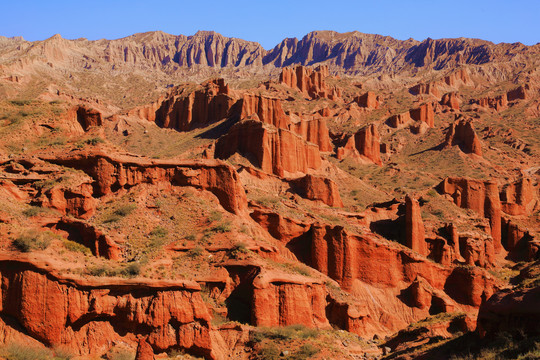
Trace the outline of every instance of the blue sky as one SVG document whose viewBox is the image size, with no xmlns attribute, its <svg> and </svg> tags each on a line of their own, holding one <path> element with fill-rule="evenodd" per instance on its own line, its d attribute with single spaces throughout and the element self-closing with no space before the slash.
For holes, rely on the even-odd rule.
<svg viewBox="0 0 540 360">
<path fill-rule="evenodd" d="M 266 50 L 273 47 L 285 37 L 301 37 L 313 30 L 357 31 L 387 35 L 400 39 L 413 38 L 419 40 L 427 38 L 463 37 L 480 38 L 496 42 L 520 42 L 530 45 L 540 42 L 540 0 L 467 0 L 442 1 L 438 0 L 369 0 L 285 1 L 279 0 L 269 1 L 253 0 L 249 1 L 199 0 L 186 1 L 92 0 L 88 1 L 72 0 L 45 1 L 23 0 L 0 0 L 0 11 L 2 18 L 0 25 L 0 36 L 22 36 L 28 40 L 43 40 L 57 33 L 68 39 L 83 37 L 93 40 L 102 38 L 113 39 L 130 35 L 134 33 L 158 30 L 173 34 L 193 35 L 197 30 L 213 30 L 224 35 L 260 42 Z"/>
</svg>

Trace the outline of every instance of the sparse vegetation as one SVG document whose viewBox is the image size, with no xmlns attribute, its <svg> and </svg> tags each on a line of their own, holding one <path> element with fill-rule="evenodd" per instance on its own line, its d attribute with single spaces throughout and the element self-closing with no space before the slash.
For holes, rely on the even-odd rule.
<svg viewBox="0 0 540 360">
<path fill-rule="evenodd" d="M 18 250 L 22 252 L 28 252 L 38 250 L 45 250 L 50 244 L 52 239 L 56 236 L 48 231 L 42 232 L 32 231 L 28 231 L 18 237 L 12 241 L 12 245 Z"/>
<path fill-rule="evenodd" d="M 74 241 L 64 239 L 63 242 L 64 247 L 68 250 L 74 252 L 79 252 L 85 255 L 89 255 L 91 254 L 91 250 L 87 247 Z"/>
</svg>

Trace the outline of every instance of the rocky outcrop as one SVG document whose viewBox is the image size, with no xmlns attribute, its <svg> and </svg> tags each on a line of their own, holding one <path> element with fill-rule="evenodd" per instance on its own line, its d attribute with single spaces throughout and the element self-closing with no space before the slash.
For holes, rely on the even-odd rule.
<svg viewBox="0 0 540 360">
<path fill-rule="evenodd" d="M 403 113 L 394 115 L 387 119 L 386 122 L 390 127 L 396 128 L 400 128 L 404 127 L 413 121 L 409 112 L 405 112 Z"/>
<path fill-rule="evenodd" d="M 218 199 L 223 207 L 228 211 L 239 214 L 244 212 L 247 208 L 247 202 L 245 191 L 239 181 L 237 172 L 230 165 L 216 160 L 182 161 L 155 160 L 119 155 L 108 155 L 102 152 L 87 152 L 81 151 L 58 157 L 52 157 L 47 160 L 51 162 L 84 171 L 94 179 L 94 196 L 98 197 L 112 193 L 121 188 L 128 188 L 142 183 L 161 184 L 168 186 L 190 186 L 212 192 Z"/>
<path fill-rule="evenodd" d="M 422 105 L 418 108 L 412 109 L 409 112 L 411 118 L 416 121 L 421 121 L 425 123 L 430 127 L 434 127 L 434 109 L 432 103 L 427 103 Z"/>
<path fill-rule="evenodd" d="M 222 359 L 226 357 L 219 350 L 220 342 L 219 335 L 213 331 L 210 322 L 211 318 L 201 297 L 199 285 L 191 281 L 164 281 L 103 279 L 87 280 L 65 277 L 49 272 L 44 264 L 3 256 L 0 260 L 0 273 L 2 286 L 0 314 L 15 319 L 27 334 L 49 346 L 67 349 L 73 353 L 85 356 L 100 356 L 107 352 L 114 344 L 121 341 L 135 348 L 138 336 L 144 336 L 151 347 L 159 352 L 175 348 L 181 348 L 193 354 L 213 359 Z"/>
<path fill-rule="evenodd" d="M 507 185 L 502 188 L 500 195 L 502 210 L 506 213 L 513 216 L 530 214 L 534 208 L 537 202 L 537 192 L 530 177 L 523 177 L 517 181 Z"/>
<path fill-rule="evenodd" d="M 463 178 L 447 178 L 438 185 L 439 192 L 451 195 L 456 205 L 460 207 L 473 210 L 480 215 L 489 219 L 491 231 L 491 235 L 494 240 L 494 245 L 496 254 L 502 250 L 501 241 L 501 205 L 497 183 L 492 181 L 486 181 Z"/>
<path fill-rule="evenodd" d="M 475 131 L 472 120 L 461 119 L 451 124 L 451 125 L 446 134 L 446 137 L 444 145 L 445 147 L 458 146 L 464 153 L 482 156 L 482 148 L 481 143 Z"/>
<path fill-rule="evenodd" d="M 424 256 L 428 254 L 427 244 L 425 240 L 425 235 L 420 206 L 418 201 L 409 196 L 406 196 L 405 201 L 405 218 L 406 228 L 405 245 L 415 251 Z"/>
<path fill-rule="evenodd" d="M 312 200 L 317 200 L 321 201 L 329 206 L 336 207 L 343 207 L 337 184 L 333 180 L 319 176 L 307 175 L 303 177 L 292 181 L 290 181 L 294 191 L 303 197 Z"/>
<path fill-rule="evenodd" d="M 313 99 L 320 98 L 327 98 L 333 100 L 335 100 L 341 96 L 340 91 L 335 87 L 330 89 L 326 83 L 325 79 L 329 76 L 328 66 L 322 65 L 314 69 L 309 68 L 302 66 L 298 66 L 294 68 L 283 68 L 279 80 L 280 82 L 309 96 Z"/>
<path fill-rule="evenodd" d="M 93 255 L 117 261 L 122 259 L 121 253 L 122 249 L 118 244 L 102 231 L 84 221 L 78 220 L 68 217 L 63 217 L 56 222 L 47 225 L 48 227 L 61 234 L 66 238 L 70 240 L 78 243 L 90 249 Z"/>
<path fill-rule="evenodd" d="M 502 94 L 494 97 L 488 97 L 482 98 L 476 101 L 477 104 L 482 107 L 495 109 L 497 111 L 501 111 L 507 108 L 508 104 L 507 96 L 506 94 Z"/>
<path fill-rule="evenodd" d="M 184 93 L 184 88 L 173 90 L 171 94 L 166 100 L 162 101 L 155 114 L 155 121 L 158 126 L 166 128 L 171 128 L 180 131 L 186 131 L 205 126 L 228 117 L 231 107 L 235 104 L 236 100 L 230 96 L 228 85 L 225 84 L 223 79 L 216 79 L 202 84 L 202 88 L 188 93 Z"/>
<path fill-rule="evenodd" d="M 314 328 L 331 328 L 326 317 L 326 290 L 324 284 L 296 275 L 280 275 L 267 272 L 256 277 L 253 283 L 253 304 L 252 321 L 255 326 L 285 326 L 299 324 Z"/>
<path fill-rule="evenodd" d="M 496 293 L 485 302 L 480 308 L 477 323 L 477 330 L 482 337 L 493 337 L 500 333 L 504 332 L 509 333 L 514 335 L 527 334 L 527 336 L 537 336 L 540 332 L 540 308 L 538 305 L 540 302 L 540 287 L 537 286 L 532 288 L 515 290 L 511 289 L 505 289 Z"/>
<path fill-rule="evenodd" d="M 151 346 L 144 338 L 140 338 L 138 343 L 135 360 L 153 360 L 155 359 L 153 350 Z"/>
<path fill-rule="evenodd" d="M 528 85 L 522 85 L 517 88 L 507 92 L 507 99 L 508 101 L 521 100 L 525 100 L 529 98 L 529 91 L 530 89 Z"/>
<path fill-rule="evenodd" d="M 333 149 L 329 134 L 329 131 L 327 126 L 326 119 L 320 118 L 314 118 L 312 119 L 303 119 L 296 123 L 291 124 L 290 129 L 297 134 L 307 141 L 316 144 L 321 152 L 329 152 L 333 151 Z"/>
<path fill-rule="evenodd" d="M 97 200 L 93 196 L 93 188 L 91 183 L 83 183 L 75 187 L 67 188 L 60 185 L 47 189 L 38 195 L 38 200 L 36 201 L 39 205 L 57 210 L 64 215 L 69 215 L 83 219 L 87 219 L 94 215 L 97 205 Z"/>
<path fill-rule="evenodd" d="M 103 126 L 103 120 L 101 112 L 95 109 L 91 108 L 87 106 L 82 105 L 80 106 L 76 106 L 70 109 L 67 114 L 68 118 L 72 118 L 77 121 L 85 132 L 90 130 L 93 127 Z"/>
<path fill-rule="evenodd" d="M 354 100 L 358 105 L 359 106 L 363 108 L 374 109 L 378 109 L 380 106 L 380 100 L 378 96 L 373 92 L 369 91 L 364 94 L 356 97 L 355 96 Z"/>
<path fill-rule="evenodd" d="M 444 94 L 440 102 L 441 105 L 446 106 L 453 110 L 459 111 L 460 108 L 459 103 L 459 98 L 457 93 L 455 92 L 452 92 Z"/>
<path fill-rule="evenodd" d="M 215 158 L 226 159 L 236 153 L 242 154 L 254 165 L 266 172 L 282 176 L 286 173 L 307 173 L 308 169 L 318 169 L 321 165 L 321 159 L 318 146 L 307 142 L 299 136 L 290 131 L 265 124 L 259 121 L 245 120 L 234 125 L 227 134 L 218 139 L 215 148 Z"/>
<path fill-rule="evenodd" d="M 437 98 L 440 98 L 440 91 L 439 93 L 438 87 L 436 83 L 424 83 L 422 84 L 418 84 L 414 86 L 409 89 L 409 92 L 414 95 L 432 95 Z"/>
<path fill-rule="evenodd" d="M 444 77 L 442 80 L 446 85 L 457 88 L 462 85 L 469 85 L 473 83 L 470 77 L 468 69 L 462 68 Z"/>
<path fill-rule="evenodd" d="M 258 119 L 263 122 L 274 126 L 278 128 L 289 129 L 290 120 L 283 110 L 279 99 L 266 97 L 261 95 L 249 94 L 244 94 L 241 104 L 240 119 L 245 119 L 257 115 Z"/>
<path fill-rule="evenodd" d="M 375 125 L 371 124 L 361 129 L 353 135 L 343 139 L 342 144 L 337 149 L 337 158 L 341 160 L 347 157 L 359 158 L 364 158 L 378 165 L 382 165 L 382 161 L 380 157 L 380 139 L 378 131 Z"/>
</svg>

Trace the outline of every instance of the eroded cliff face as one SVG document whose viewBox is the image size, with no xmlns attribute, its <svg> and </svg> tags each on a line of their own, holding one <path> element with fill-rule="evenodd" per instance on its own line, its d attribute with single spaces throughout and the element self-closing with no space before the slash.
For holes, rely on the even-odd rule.
<svg viewBox="0 0 540 360">
<path fill-rule="evenodd" d="M 493 238 L 496 252 L 502 251 L 501 238 L 501 205 L 497 183 L 490 181 L 484 181 L 462 178 L 448 178 L 439 184 L 438 188 L 442 193 L 451 195 L 456 205 L 460 207 L 473 210 L 480 215 L 489 219 L 491 231 L 491 235 Z"/>
<path fill-rule="evenodd" d="M 100 152 L 83 152 L 57 157 L 49 161 L 84 171 L 94 179 L 94 195 L 98 197 L 112 193 L 121 188 L 128 188 L 138 184 L 145 183 L 156 184 L 161 183 L 167 186 L 191 186 L 210 191 L 217 197 L 224 208 L 231 212 L 239 214 L 245 211 L 247 206 L 245 191 L 239 182 L 237 173 L 231 166 L 219 161 L 213 160 L 184 161 L 148 160 L 127 156 L 110 156 Z"/>
<path fill-rule="evenodd" d="M 299 136 L 288 130 L 273 127 L 254 120 L 247 120 L 238 123 L 231 128 L 229 132 L 216 142 L 215 154 L 216 158 L 226 159 L 238 152 L 244 156 L 256 166 L 266 172 L 282 176 L 286 173 L 307 173 L 309 169 L 318 169 L 321 165 L 321 159 L 318 146 L 307 142 Z"/>
<path fill-rule="evenodd" d="M 27 334 L 49 346 L 63 347 L 81 355 L 103 355 L 118 341 L 137 343 L 137 336 L 144 336 L 149 345 L 156 351 L 160 352 L 179 346 L 191 352 L 213 359 L 223 359 L 225 354 L 216 352 L 216 343 L 220 342 L 219 335 L 210 326 L 210 316 L 199 293 L 200 287 L 193 281 L 175 282 L 109 280 L 85 280 L 73 278 L 66 278 L 50 272 L 44 264 L 26 259 L 11 259 L 4 256 L 0 261 L 0 270 L 2 285 L 0 315 L 15 319 Z"/>
<path fill-rule="evenodd" d="M 450 128 L 446 134 L 445 146 L 458 146 L 464 153 L 473 154 L 480 156 L 482 156 L 482 146 L 480 141 L 475 131 L 474 126 L 472 121 L 470 120 L 461 119 L 451 124 Z"/>
<path fill-rule="evenodd" d="M 217 121 L 227 118 L 230 114 L 230 109 L 236 101 L 229 93 L 229 89 L 222 78 L 213 81 L 209 81 L 203 84 L 203 88 L 186 94 L 182 91 L 178 94 L 174 94 L 160 103 L 159 108 L 155 111 L 155 115 L 150 116 L 149 121 L 153 118 L 157 125 L 161 127 L 174 129 L 180 131 L 186 131 L 205 126 Z"/>
</svg>

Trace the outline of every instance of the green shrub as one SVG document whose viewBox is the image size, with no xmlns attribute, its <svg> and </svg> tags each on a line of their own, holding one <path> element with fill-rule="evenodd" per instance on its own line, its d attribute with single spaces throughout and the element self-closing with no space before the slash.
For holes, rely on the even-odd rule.
<svg viewBox="0 0 540 360">
<path fill-rule="evenodd" d="M 106 142 L 102 139 L 103 138 L 97 137 L 94 138 L 88 139 L 84 142 L 89 145 L 95 146 L 101 143 L 102 143 Z"/>
<path fill-rule="evenodd" d="M 208 220 L 210 222 L 216 222 L 221 220 L 222 218 L 222 214 L 220 212 L 216 211 L 211 211 L 213 212 L 209 215 Z"/>
<path fill-rule="evenodd" d="M 114 212 L 114 214 L 121 216 L 126 216 L 132 213 L 137 207 L 137 205 L 135 204 L 126 204 L 117 208 Z"/>
<path fill-rule="evenodd" d="M 8 360 L 52 360 L 53 358 L 51 352 L 47 349 L 38 348 L 32 347 L 27 344 L 12 343 L 0 349 L 0 355 L 4 357 Z"/>
<path fill-rule="evenodd" d="M 243 254 L 247 253 L 249 251 L 248 250 L 245 244 L 240 242 L 241 243 L 236 243 L 232 249 L 230 250 L 229 255 L 233 258 L 237 258 Z"/>
<path fill-rule="evenodd" d="M 149 234 L 150 236 L 155 237 L 163 238 L 163 237 L 167 236 L 168 233 L 166 229 L 160 226 L 156 226 Z"/>
<path fill-rule="evenodd" d="M 217 225 L 211 229 L 211 231 L 221 233 L 230 232 L 232 227 L 230 222 L 226 222 Z"/>
<path fill-rule="evenodd" d="M 65 239 L 63 242 L 64 247 L 68 250 L 74 252 L 78 252 L 82 253 L 86 255 L 90 255 L 91 254 L 91 250 L 87 247 L 83 245 L 73 241 Z"/>
<path fill-rule="evenodd" d="M 291 357 L 292 360 L 303 360 L 308 359 L 317 354 L 320 350 L 314 346 L 310 344 L 304 344 L 295 352 L 294 353 Z"/>
<path fill-rule="evenodd" d="M 190 241 L 194 241 L 196 238 L 197 237 L 193 234 L 188 234 L 190 235 L 187 235 L 183 238 Z"/>
<path fill-rule="evenodd" d="M 34 217 L 44 212 L 46 210 L 40 207 L 33 206 L 23 211 L 23 215 L 27 216 L 28 217 Z"/>
<path fill-rule="evenodd" d="M 35 250 L 44 250 L 50 245 L 51 237 L 48 232 L 43 233 L 39 233 L 35 231 L 30 231 L 20 236 L 12 241 L 12 245 L 17 249 L 22 252 L 27 252 Z"/>
<path fill-rule="evenodd" d="M 139 275 L 140 274 L 141 266 L 140 264 L 136 262 L 132 262 L 122 269 L 121 274 L 124 277 L 134 277 Z"/>
<path fill-rule="evenodd" d="M 10 103 L 17 106 L 21 106 L 30 105 L 32 104 L 32 100 L 28 100 L 18 99 L 16 100 L 11 100 Z"/>
<path fill-rule="evenodd" d="M 110 223 L 119 221 L 124 217 L 130 214 L 137 208 L 137 204 L 124 204 L 115 209 L 112 214 L 108 215 L 103 221 L 105 223 Z"/>
<path fill-rule="evenodd" d="M 186 255 L 191 258 L 193 259 L 194 258 L 200 257 L 203 253 L 204 249 L 202 247 L 198 246 L 197 246 L 187 251 Z"/>
</svg>

